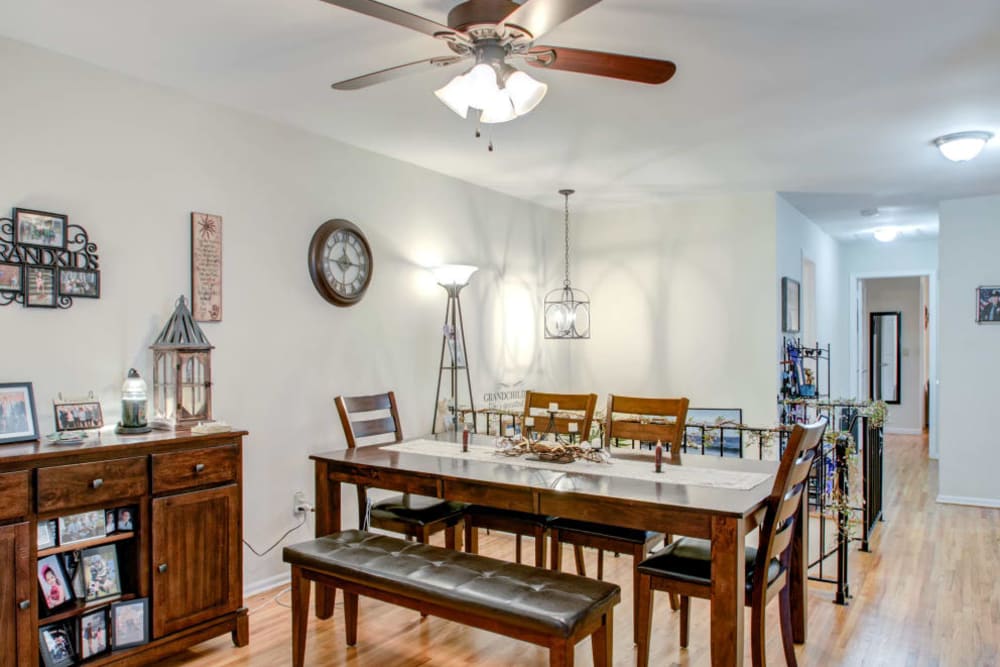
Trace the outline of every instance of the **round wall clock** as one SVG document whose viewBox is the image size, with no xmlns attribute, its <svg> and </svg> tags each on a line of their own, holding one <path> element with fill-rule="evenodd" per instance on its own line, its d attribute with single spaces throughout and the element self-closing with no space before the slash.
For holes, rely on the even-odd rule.
<svg viewBox="0 0 1000 667">
<path fill-rule="evenodd" d="M 314 234 L 309 247 L 308 260 L 310 274 L 315 287 L 322 297 L 336 306 L 350 306 L 361 300 L 370 283 L 373 269 L 373 259 L 370 245 L 361 230 L 351 222 L 341 219 L 331 219 L 321 225 Z"/>
</svg>

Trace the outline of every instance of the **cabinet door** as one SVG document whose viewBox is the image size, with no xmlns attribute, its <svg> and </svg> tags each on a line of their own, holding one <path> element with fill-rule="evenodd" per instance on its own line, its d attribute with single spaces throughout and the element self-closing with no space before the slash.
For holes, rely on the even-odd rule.
<svg viewBox="0 0 1000 667">
<path fill-rule="evenodd" d="M 30 532 L 28 522 L 0 527 L 0 667 L 13 667 L 17 664 L 26 665 L 37 664 L 38 659 L 33 640 L 34 624 L 33 594 L 37 580 L 30 562 L 29 538 Z"/>
<path fill-rule="evenodd" d="M 236 484 L 224 487 L 158 498 L 152 501 L 153 607 L 153 634 L 156 638 L 239 608 L 242 604 L 241 513 L 240 491 Z"/>
</svg>

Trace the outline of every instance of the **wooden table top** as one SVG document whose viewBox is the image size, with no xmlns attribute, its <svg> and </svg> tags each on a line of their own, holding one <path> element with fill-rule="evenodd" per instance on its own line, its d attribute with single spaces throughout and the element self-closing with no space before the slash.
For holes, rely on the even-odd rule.
<svg viewBox="0 0 1000 667">
<path fill-rule="evenodd" d="M 311 460 L 348 467 L 354 465 L 434 477 L 483 482 L 499 485 L 631 500 L 663 507 L 711 514 L 746 517 L 755 512 L 770 492 L 778 465 L 777 461 L 762 461 L 687 454 L 681 455 L 681 465 L 711 469 L 768 473 L 772 477 L 749 490 L 740 490 L 656 482 L 605 475 L 601 473 L 601 465 L 595 462 L 593 472 L 568 472 L 560 469 L 560 464 L 552 463 L 550 469 L 530 468 L 512 464 L 509 459 L 500 456 L 493 462 L 463 459 L 460 445 L 461 435 L 447 433 L 423 438 L 456 443 L 454 459 L 386 450 L 376 445 L 333 451 L 312 455 Z M 615 452 L 611 455 L 613 459 L 648 460 L 652 467 L 652 454 L 648 452 Z M 473 434 L 471 442 L 480 445 L 492 445 L 494 437 Z"/>
</svg>

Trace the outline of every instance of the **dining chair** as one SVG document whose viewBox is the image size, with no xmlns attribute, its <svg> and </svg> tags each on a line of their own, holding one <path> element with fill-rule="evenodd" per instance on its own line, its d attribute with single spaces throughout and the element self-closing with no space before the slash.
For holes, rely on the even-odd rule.
<svg viewBox="0 0 1000 667">
<path fill-rule="evenodd" d="M 787 665 L 797 667 L 793 641 L 790 590 L 788 578 L 793 538 L 797 520 L 807 520 L 801 516 L 802 496 L 806 489 L 811 468 L 819 453 L 827 420 L 823 417 L 813 424 L 794 427 L 778 470 L 772 490 L 767 500 L 757 548 L 747 546 L 745 550 L 746 576 L 745 604 L 751 607 L 751 652 L 753 667 L 765 667 L 765 610 L 768 602 L 778 595 L 783 649 Z M 638 667 L 647 667 L 648 661 L 654 590 L 680 594 L 680 647 L 688 647 L 690 597 L 711 598 L 711 541 L 684 537 L 679 539 L 639 564 L 640 584 Z"/>
<path fill-rule="evenodd" d="M 481 505 L 470 505 L 465 515 L 465 550 L 470 553 L 478 553 L 478 532 L 480 528 L 515 534 L 515 561 L 521 564 L 521 549 L 522 535 L 534 536 L 535 567 L 545 567 L 545 538 L 548 533 L 550 516 L 497 508 Z M 522 423 L 524 429 L 524 418 L 533 417 L 536 423 L 532 430 L 540 434 L 548 431 L 564 436 L 571 434 L 571 424 L 576 424 L 578 435 L 585 439 L 590 431 L 597 399 L 597 394 L 560 394 L 526 391 Z M 551 429 L 547 429 L 550 416 L 546 409 L 552 404 L 557 404 L 558 410 Z"/>
<path fill-rule="evenodd" d="M 679 464 L 681 445 L 689 402 L 689 398 L 643 398 L 609 394 L 605 420 L 605 446 L 609 447 L 617 439 L 628 439 L 654 443 L 658 441 L 669 447 L 669 453 L 664 457 L 667 464 Z M 582 547 L 596 548 L 598 552 L 597 578 L 603 580 L 604 551 L 631 554 L 633 559 L 633 620 L 638 619 L 638 565 L 660 541 L 669 541 L 669 537 L 660 532 L 618 527 L 613 525 L 558 518 L 550 521 L 552 555 L 551 560 L 552 569 L 561 570 L 562 543 L 573 544 L 578 575 L 587 576 L 582 557 Z M 633 623 L 633 641 L 638 641 L 638 625 Z M 671 605 L 675 610 L 680 603 L 672 595 Z"/>
<path fill-rule="evenodd" d="M 422 543 L 427 543 L 431 535 L 444 531 L 446 548 L 455 548 L 466 508 L 465 504 L 411 494 L 395 495 L 372 503 L 369 510 L 368 487 L 359 485 L 357 489 L 359 516 L 359 528 L 363 530 L 372 527 L 403 534 Z M 359 440 L 364 440 L 364 444 L 384 444 L 403 441 L 403 435 L 394 393 L 390 391 L 382 394 L 350 397 L 337 396 L 335 402 L 349 449 L 359 446 Z"/>
</svg>

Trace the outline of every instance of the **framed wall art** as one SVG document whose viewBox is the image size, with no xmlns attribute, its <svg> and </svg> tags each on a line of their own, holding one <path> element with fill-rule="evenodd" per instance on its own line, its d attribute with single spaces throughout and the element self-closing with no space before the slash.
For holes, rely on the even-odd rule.
<svg viewBox="0 0 1000 667">
<path fill-rule="evenodd" d="M 99 271 L 61 268 L 59 272 L 59 279 L 58 290 L 60 296 L 67 296 L 89 298 L 100 298 L 100 276 Z"/>
<path fill-rule="evenodd" d="M 195 321 L 206 322 L 221 321 L 222 317 L 222 216 L 192 212 L 191 217 L 191 295 L 192 311 Z"/>
<path fill-rule="evenodd" d="M 55 269 L 29 265 L 26 268 L 26 290 L 25 307 L 56 308 L 56 274 Z"/>
<path fill-rule="evenodd" d="M 19 293 L 23 290 L 23 268 L 21 264 L 5 263 L 0 263 L 0 291 Z"/>
<path fill-rule="evenodd" d="M 15 242 L 21 245 L 27 245 L 39 247 L 65 249 L 67 244 L 67 236 L 68 216 L 60 214 L 17 208 L 14 211 L 14 220 Z"/>
<path fill-rule="evenodd" d="M 800 283 L 793 279 L 786 277 L 782 277 L 782 331 L 786 333 L 798 333 L 800 330 Z"/>
<path fill-rule="evenodd" d="M 0 383 L 0 444 L 25 441 L 38 439 L 38 427 L 32 385 L 29 381 L 20 383 Z"/>
<path fill-rule="evenodd" d="M 977 303 L 977 311 L 976 322 L 980 324 L 1000 324 L 1000 286 L 981 286 L 976 289 Z"/>
</svg>

